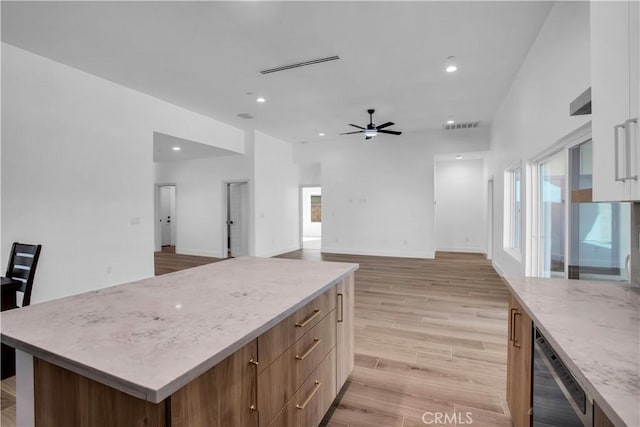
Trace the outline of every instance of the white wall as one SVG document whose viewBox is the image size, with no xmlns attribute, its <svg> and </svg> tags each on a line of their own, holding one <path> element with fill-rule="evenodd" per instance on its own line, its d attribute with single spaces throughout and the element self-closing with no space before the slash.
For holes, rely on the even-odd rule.
<svg viewBox="0 0 640 427">
<path fill-rule="evenodd" d="M 252 157 L 243 155 L 236 155 L 175 162 L 161 162 L 155 164 L 155 183 L 171 182 L 176 184 L 176 207 L 177 229 L 176 252 L 180 254 L 217 257 L 226 257 L 226 245 L 224 241 L 226 216 L 225 207 L 225 194 L 224 181 L 231 180 L 246 180 L 252 185 L 253 171 Z"/>
<path fill-rule="evenodd" d="M 321 184 L 321 163 L 306 163 L 304 164 L 299 164 L 300 172 L 300 186 L 316 186 Z"/>
<path fill-rule="evenodd" d="M 504 170 L 519 161 L 523 163 L 542 152 L 564 136 L 589 121 L 589 116 L 570 117 L 568 111 L 569 103 L 590 85 L 590 63 L 589 2 L 556 2 L 552 9 L 493 122 L 491 140 L 491 154 L 487 163 L 487 177 L 494 177 L 494 262 L 500 272 L 509 275 L 523 275 L 525 271 L 524 265 L 503 250 Z M 527 201 L 523 200 L 522 212 L 527 210 Z M 523 221 L 522 235 L 527 236 Z"/>
<path fill-rule="evenodd" d="M 484 163 L 482 159 L 474 159 L 470 160 L 458 160 L 436 161 L 435 172 L 435 224 L 436 250 L 441 251 L 474 252 L 485 252 L 486 244 L 485 198 L 484 171 Z"/>
<path fill-rule="evenodd" d="M 255 238 L 255 256 L 271 256 L 300 248 L 299 225 L 299 167 L 293 163 L 291 144 L 278 140 L 260 132 L 255 131 L 254 166 Z"/>
<path fill-rule="evenodd" d="M 302 187 L 302 232 L 304 237 L 321 237 L 322 233 L 322 222 L 311 222 L 311 196 L 322 196 L 321 187 Z"/>
<path fill-rule="evenodd" d="M 324 252 L 393 256 L 433 258 L 435 249 L 434 218 L 434 156 L 439 153 L 450 153 L 487 150 L 488 146 L 488 128 L 445 132 L 437 131 L 404 134 L 400 137 L 376 138 L 368 144 L 360 138 L 347 138 L 319 143 L 299 144 L 294 145 L 294 159 L 301 164 L 319 161 L 322 165 L 323 219 L 322 247 Z"/>
<path fill-rule="evenodd" d="M 34 286 L 32 303 L 39 302 L 153 275 L 154 226 L 152 142 L 155 131 L 239 152 L 245 150 L 242 131 L 143 94 L 3 43 L 2 48 L 2 174 L 1 191 L 2 205 L 1 246 L 7 249 L 13 240 L 43 244 Z"/>
</svg>

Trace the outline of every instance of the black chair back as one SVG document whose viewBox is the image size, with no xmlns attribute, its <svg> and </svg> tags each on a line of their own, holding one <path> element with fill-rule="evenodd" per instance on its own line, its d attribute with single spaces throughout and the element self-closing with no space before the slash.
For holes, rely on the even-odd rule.
<svg viewBox="0 0 640 427">
<path fill-rule="evenodd" d="M 24 293 L 22 305 L 24 307 L 29 305 L 30 301 L 34 277 L 42 245 L 33 245 L 14 242 L 12 247 L 5 277 L 20 281 L 22 284 L 19 290 Z"/>
</svg>

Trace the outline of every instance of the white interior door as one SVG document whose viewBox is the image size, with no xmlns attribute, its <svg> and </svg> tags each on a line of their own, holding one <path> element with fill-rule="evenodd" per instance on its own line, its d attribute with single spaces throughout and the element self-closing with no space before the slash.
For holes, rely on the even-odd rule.
<svg viewBox="0 0 640 427">
<path fill-rule="evenodd" d="M 248 212 L 249 208 L 248 197 L 248 184 L 245 182 L 227 183 L 227 207 L 228 253 L 233 257 L 244 256 L 249 255 L 248 241 L 249 233 Z"/>
<path fill-rule="evenodd" d="M 174 221 L 173 220 L 175 208 L 175 186 L 162 186 L 160 189 L 160 207 L 161 239 L 161 246 L 175 245 Z"/>
</svg>

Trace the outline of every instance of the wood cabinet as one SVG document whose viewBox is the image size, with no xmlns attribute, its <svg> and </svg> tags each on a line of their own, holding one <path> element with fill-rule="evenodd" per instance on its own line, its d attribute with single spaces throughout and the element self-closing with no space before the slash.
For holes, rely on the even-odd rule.
<svg viewBox="0 0 640 427">
<path fill-rule="evenodd" d="M 355 283 L 354 274 L 337 284 L 337 344 L 336 348 L 337 356 L 337 391 L 341 389 L 351 373 L 354 367 L 354 300 L 354 281 Z"/>
<path fill-rule="evenodd" d="M 593 158 L 593 201 L 617 201 L 640 200 L 640 126 L 638 122 L 640 114 L 640 3 L 636 0 L 610 2 L 602 1 L 590 1 L 591 39 L 592 120 Z"/>
<path fill-rule="evenodd" d="M 164 426 L 166 422 L 165 402 L 156 404 L 142 400 L 55 365 L 34 357 L 34 380 L 35 425 L 39 427 L 82 426 L 102 427 L 121 426 Z"/>
<path fill-rule="evenodd" d="M 615 424 L 612 422 L 610 420 L 602 410 L 595 400 L 593 403 L 593 427 L 615 427 Z"/>
<path fill-rule="evenodd" d="M 353 337 L 354 279 L 352 274 L 310 302 L 159 403 L 148 402 L 34 357 L 35 426 L 120 426 L 199 427 L 315 426 L 319 424 L 353 368 L 354 362 Z"/>
<path fill-rule="evenodd" d="M 507 366 L 507 401 L 511 414 L 514 427 L 527 427 L 531 425 L 532 389 L 532 321 L 515 298 L 510 296 L 508 332 L 509 336 Z"/>
<path fill-rule="evenodd" d="M 272 328 L 260 336 L 258 342 L 260 359 L 259 372 L 268 366 L 287 349 L 292 345 L 311 329 L 331 311 L 334 310 L 336 303 L 336 287 L 333 287 L 301 308 Z"/>
<path fill-rule="evenodd" d="M 307 378 L 311 375 L 330 352 L 336 348 L 336 314 L 334 309 L 271 364 L 260 373 L 258 380 L 259 387 L 258 392 L 259 397 L 258 404 L 260 415 L 260 425 L 267 425 L 280 412 L 296 393 Z M 328 387 L 326 380 L 324 387 Z M 333 389 L 335 397 L 335 385 Z"/>
<path fill-rule="evenodd" d="M 257 361 L 257 340 L 254 340 L 176 392 L 167 400 L 170 407 L 170 427 L 220 427 L 235 426 L 242 427 L 257 426 L 258 422 L 257 401 L 257 365 L 253 362 Z"/>
<path fill-rule="evenodd" d="M 298 390 L 276 417 L 269 425 L 269 427 L 295 427 L 318 426 L 327 411 L 330 407 L 336 395 L 336 349 L 334 348 L 323 360 Z"/>
</svg>

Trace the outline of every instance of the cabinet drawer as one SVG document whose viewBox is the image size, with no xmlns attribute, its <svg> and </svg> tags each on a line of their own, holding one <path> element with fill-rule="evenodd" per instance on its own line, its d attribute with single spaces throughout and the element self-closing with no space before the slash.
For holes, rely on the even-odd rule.
<svg viewBox="0 0 640 427">
<path fill-rule="evenodd" d="M 280 411 L 318 366 L 328 353 L 335 349 L 336 339 L 336 312 L 334 309 L 269 366 L 260 373 L 258 379 L 258 409 L 260 413 L 261 423 L 268 423 Z"/>
<path fill-rule="evenodd" d="M 259 371 L 264 370 L 268 366 L 314 326 L 332 310 L 336 307 L 336 291 L 335 286 L 330 289 L 263 334 L 258 339 Z"/>
<path fill-rule="evenodd" d="M 309 427 L 318 426 L 327 411 L 331 405 L 336 395 L 336 356 L 334 348 L 324 359 L 312 374 L 303 384 L 292 398 L 277 416 L 269 425 L 269 427 L 283 427 L 302 426 Z M 260 416 L 262 422 L 262 412 Z"/>
</svg>

